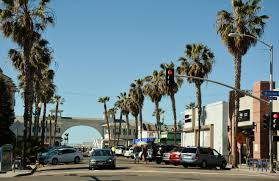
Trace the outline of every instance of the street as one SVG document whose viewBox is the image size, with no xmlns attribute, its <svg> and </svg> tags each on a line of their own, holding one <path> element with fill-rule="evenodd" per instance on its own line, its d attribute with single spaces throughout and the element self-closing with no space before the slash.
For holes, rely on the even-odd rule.
<svg viewBox="0 0 279 181">
<path fill-rule="evenodd" d="M 110 181 L 141 180 L 159 180 L 163 181 L 172 180 L 202 180 L 213 181 L 224 180 L 228 181 L 245 180 L 251 180 L 255 181 L 259 180 L 278 180 L 278 175 L 262 175 L 255 171 L 241 170 L 236 169 L 232 170 L 205 169 L 195 168 L 188 168 L 186 169 L 181 166 L 168 165 L 162 164 L 159 165 L 153 162 L 149 162 L 146 164 L 142 161 L 138 164 L 134 164 L 132 159 L 127 159 L 121 157 L 117 159 L 117 167 L 115 170 L 103 169 L 91 171 L 88 170 L 88 159 L 83 160 L 83 163 L 79 164 L 70 164 L 58 165 L 54 166 L 50 165 L 40 168 L 31 176 L 20 177 L 14 178 L 4 178 L 5 180 L 14 180 L 27 181 L 31 180 L 50 181 L 48 180 L 55 181 L 67 180 L 84 181 L 93 180 L 100 181 L 98 180 Z M 2 179 L 0 178 L 0 181 L 4 180 Z"/>
</svg>

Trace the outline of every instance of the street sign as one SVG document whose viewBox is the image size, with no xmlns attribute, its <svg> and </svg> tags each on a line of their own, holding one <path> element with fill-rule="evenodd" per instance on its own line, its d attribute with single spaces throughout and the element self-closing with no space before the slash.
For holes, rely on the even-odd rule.
<svg viewBox="0 0 279 181">
<path fill-rule="evenodd" d="M 268 100 L 277 100 L 277 97 L 267 97 Z"/>
<path fill-rule="evenodd" d="M 13 134 L 18 134 L 16 133 L 18 129 L 22 129 L 23 131 L 24 127 L 23 123 L 20 123 L 17 119 L 16 123 L 15 121 L 14 124 L 13 124 L 8 128 L 13 132 L 15 133 Z"/>
<path fill-rule="evenodd" d="M 270 97 L 279 96 L 279 91 L 274 91 L 266 90 L 262 90 L 262 95 L 268 97 Z"/>
</svg>

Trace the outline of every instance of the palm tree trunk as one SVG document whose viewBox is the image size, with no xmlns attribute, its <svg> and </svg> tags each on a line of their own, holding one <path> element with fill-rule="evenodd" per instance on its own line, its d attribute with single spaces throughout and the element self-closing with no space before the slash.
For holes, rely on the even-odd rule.
<svg viewBox="0 0 279 181">
<path fill-rule="evenodd" d="M 59 100 L 59 99 L 55 101 L 57 101 L 56 104 L 55 119 L 54 129 L 54 133 L 53 136 L 54 134 L 53 139 L 53 145 L 55 145 L 56 139 L 56 133 L 57 129 L 56 131 L 57 126 L 58 112 L 59 104 Z"/>
<path fill-rule="evenodd" d="M 114 146 L 116 146 L 116 123 L 115 114 L 113 114 L 114 126 Z"/>
<path fill-rule="evenodd" d="M 126 147 L 128 147 L 129 139 L 129 128 L 130 130 L 129 122 L 129 118 L 128 114 L 124 115 L 126 116 L 126 124 L 127 128 L 126 141 Z"/>
<path fill-rule="evenodd" d="M 142 137 L 143 125 L 142 112 L 142 107 L 140 107 L 140 138 L 142 142 Z"/>
<path fill-rule="evenodd" d="M 195 83 L 196 87 L 196 92 L 198 107 L 198 139 L 197 137 L 198 144 L 197 144 L 199 148 L 200 144 L 200 139 L 201 123 L 201 115 L 202 111 L 201 107 L 202 103 L 201 94 L 201 84 L 200 82 L 197 82 Z"/>
<path fill-rule="evenodd" d="M 233 163 L 232 167 L 237 167 L 237 154 L 238 156 L 237 149 L 237 144 L 236 137 L 238 133 L 238 124 L 239 106 L 239 93 L 237 92 L 235 92 L 235 116 L 233 120 L 233 124 L 232 135 L 233 133 L 232 140 L 232 147 Z M 234 60 L 235 72 L 235 88 L 240 89 L 241 73 L 241 57 L 240 55 L 236 55 Z"/>
<path fill-rule="evenodd" d="M 121 126 L 122 118 L 122 114 L 123 114 L 121 109 L 120 114 L 120 120 L 119 125 L 119 129 L 118 133 L 119 131 L 117 141 L 117 145 L 119 145 L 119 141 L 121 133 L 122 127 Z"/>
<path fill-rule="evenodd" d="M 136 128 L 135 131 L 135 139 L 139 138 L 138 137 L 138 115 L 136 116 L 135 117 Z"/>
<path fill-rule="evenodd" d="M 40 117 L 41 109 L 39 106 L 40 102 L 39 104 L 40 101 L 37 97 L 35 105 L 35 114 L 36 112 L 35 117 L 35 121 L 34 119 L 35 126 L 34 124 L 35 128 L 35 132 L 34 134 L 35 138 L 38 138 L 39 130 L 40 125 L 39 127 L 39 121 Z"/>
<path fill-rule="evenodd" d="M 170 96 L 172 104 L 172 108 L 174 121 L 174 145 L 176 145 L 176 138 L 177 124 L 176 109 L 175 101 L 175 97 L 173 93 L 170 95 Z"/>
<path fill-rule="evenodd" d="M 42 125 L 41 140 L 41 145 L 44 145 L 45 135 L 45 129 L 46 125 L 45 127 L 46 123 L 46 108 L 47 104 L 48 103 L 44 102 L 43 117 L 42 121 Z"/>
<path fill-rule="evenodd" d="M 50 117 L 49 124 L 49 145 L 52 145 L 52 120 Z"/>
<path fill-rule="evenodd" d="M 159 140 L 160 136 L 160 128 L 159 130 L 160 124 L 160 119 L 159 106 L 159 102 L 157 101 L 155 101 L 155 105 L 156 117 L 157 125 L 158 137 Z"/>
<path fill-rule="evenodd" d="M 106 103 L 104 103 L 105 117 L 107 125 L 108 131 L 109 147 L 111 143 L 111 142 L 110 135 L 111 137 L 110 132 L 110 127 L 108 118 L 107 111 Z"/>
<path fill-rule="evenodd" d="M 26 147 L 27 135 L 27 131 L 30 133 L 28 134 L 32 133 L 28 129 L 28 123 L 31 122 L 32 124 L 32 117 L 33 97 L 33 89 L 32 78 L 30 70 L 30 63 L 29 58 L 30 56 L 31 46 L 29 42 L 26 42 L 24 48 L 24 77 L 25 77 L 24 81 L 25 87 L 26 85 L 24 92 L 24 124 L 25 130 L 24 128 L 22 155 L 22 166 L 25 167 L 26 167 Z M 31 134 L 30 137 L 31 139 Z"/>
</svg>

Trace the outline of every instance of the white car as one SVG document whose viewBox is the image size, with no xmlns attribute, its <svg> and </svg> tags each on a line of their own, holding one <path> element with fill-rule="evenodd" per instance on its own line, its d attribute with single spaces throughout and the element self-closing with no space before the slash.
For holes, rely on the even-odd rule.
<svg viewBox="0 0 279 181">
<path fill-rule="evenodd" d="M 73 162 L 77 164 L 78 163 L 83 159 L 83 155 L 80 151 L 73 148 L 58 148 L 60 149 L 55 149 L 49 152 L 46 156 L 45 163 L 50 163 L 54 165 L 57 165 L 59 163 L 64 163 Z"/>
<path fill-rule="evenodd" d="M 130 146 L 129 150 L 125 150 L 124 153 L 124 157 L 133 157 L 133 149 L 135 148 L 131 147 Z"/>
<path fill-rule="evenodd" d="M 125 147 L 123 146 L 118 146 L 115 151 L 115 155 L 119 155 L 123 156 L 124 155 L 124 151 Z"/>
</svg>

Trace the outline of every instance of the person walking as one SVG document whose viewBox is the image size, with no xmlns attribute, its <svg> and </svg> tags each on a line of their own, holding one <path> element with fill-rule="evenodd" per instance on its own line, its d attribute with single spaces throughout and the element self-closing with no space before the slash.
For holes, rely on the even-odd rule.
<svg viewBox="0 0 279 181">
<path fill-rule="evenodd" d="M 137 162 L 139 163 L 139 156 L 140 148 L 137 146 L 135 146 L 134 150 L 133 148 L 134 159 L 134 163 L 138 163 Z"/>
<path fill-rule="evenodd" d="M 146 145 L 144 145 L 143 148 L 143 154 L 142 152 L 144 160 L 147 165 L 147 162 L 148 150 Z"/>
<path fill-rule="evenodd" d="M 114 147 L 116 146 L 112 146 L 111 150 L 112 150 L 113 155 L 115 155 L 116 148 Z"/>
</svg>

